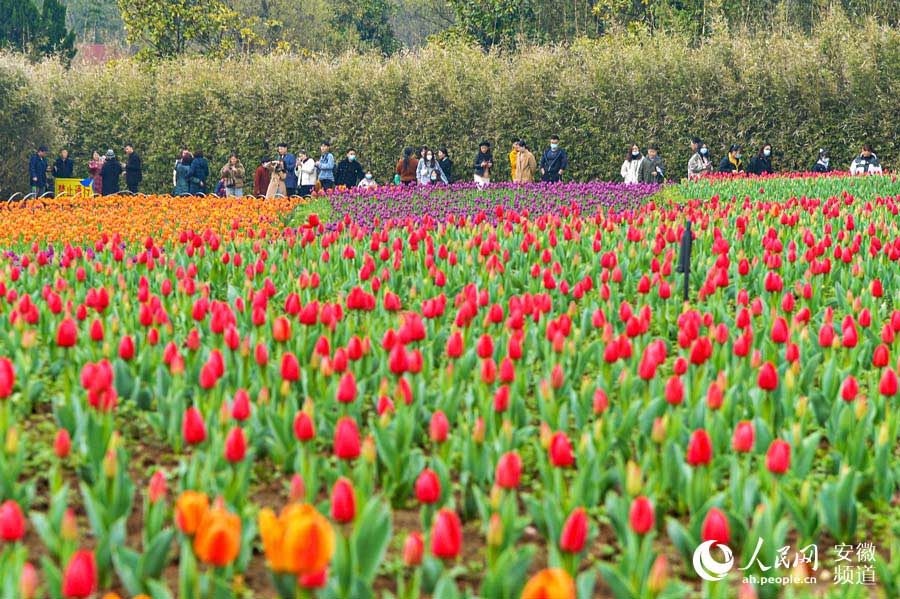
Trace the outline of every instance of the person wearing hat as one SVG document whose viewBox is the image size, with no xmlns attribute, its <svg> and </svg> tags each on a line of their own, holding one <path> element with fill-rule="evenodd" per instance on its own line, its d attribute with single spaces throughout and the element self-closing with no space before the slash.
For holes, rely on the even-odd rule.
<svg viewBox="0 0 900 599">
<path fill-rule="evenodd" d="M 123 172 L 122 164 L 117 160 L 113 149 L 108 149 L 105 155 L 105 160 L 100 172 L 102 183 L 102 195 L 105 196 L 118 194 L 120 190 L 120 178 Z"/>
<path fill-rule="evenodd" d="M 727 156 L 723 157 L 720 163 L 719 170 L 720 173 L 736 174 L 744 173 L 744 168 L 742 160 L 742 146 L 738 144 L 733 144 L 730 148 Z"/>
<path fill-rule="evenodd" d="M 564 172 L 567 168 L 567 152 L 559 147 L 559 135 L 552 135 L 550 139 L 549 148 L 545 150 L 540 161 L 541 175 L 542 182 L 560 182 Z"/>
<path fill-rule="evenodd" d="M 124 150 L 127 157 L 127 160 L 124 167 L 126 184 L 128 189 L 131 193 L 137 193 L 139 184 L 142 180 L 142 163 L 140 157 L 134 150 L 133 145 L 129 143 L 124 146 Z"/>
<path fill-rule="evenodd" d="M 35 153 L 31 156 L 29 164 L 29 172 L 31 193 L 36 196 L 40 196 L 46 191 L 47 181 L 47 163 L 46 156 L 49 149 L 45 146 L 40 146 Z"/>
<path fill-rule="evenodd" d="M 284 180 L 284 184 L 287 196 L 292 196 L 296 195 L 298 180 L 297 176 L 295 172 L 296 166 L 296 160 L 295 156 L 287 151 L 287 143 L 281 142 L 277 145 L 277 149 L 285 175 Z"/>
<path fill-rule="evenodd" d="M 812 173 L 826 173 L 832 171 L 829 165 L 830 159 L 828 150 L 824 149 L 819 149 L 818 153 L 818 157 L 816 162 L 812 168 Z"/>
<path fill-rule="evenodd" d="M 696 145 L 697 149 L 688 162 L 688 178 L 697 178 L 714 173 L 714 168 L 710 155 L 708 145 L 700 140 L 696 140 L 699 142 Z"/>
<path fill-rule="evenodd" d="M 660 155 L 658 145 L 654 144 L 648 147 L 647 156 L 641 161 L 639 169 L 639 182 L 644 183 L 652 183 L 661 184 L 665 182 L 664 169 L 664 164 Z"/>
<path fill-rule="evenodd" d="M 317 164 L 319 173 L 318 180 L 323 191 L 335 188 L 335 184 L 334 170 L 335 168 L 335 160 L 333 155 L 330 151 L 330 142 L 327 140 L 323 140 L 320 147 L 321 156 Z"/>
<path fill-rule="evenodd" d="M 479 150 L 474 159 L 474 180 L 477 185 L 482 186 L 490 183 L 490 170 L 493 165 L 492 153 L 490 149 L 491 145 L 487 140 L 480 142 Z"/>
</svg>

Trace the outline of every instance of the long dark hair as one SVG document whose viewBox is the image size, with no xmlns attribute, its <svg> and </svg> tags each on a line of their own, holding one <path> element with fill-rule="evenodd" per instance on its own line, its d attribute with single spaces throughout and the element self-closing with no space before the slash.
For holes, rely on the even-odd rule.
<svg viewBox="0 0 900 599">
<path fill-rule="evenodd" d="M 188 152 L 184 152 L 181 158 L 181 162 L 183 166 L 189 166 L 192 164 L 193 160 L 193 156 Z"/>
<path fill-rule="evenodd" d="M 425 153 L 426 157 L 422 159 L 429 168 L 434 168 L 438 163 L 435 152 L 432 148 L 425 147 Z M 432 153 L 432 160 L 429 162 L 427 159 L 427 154 Z"/>
<path fill-rule="evenodd" d="M 764 151 L 766 147 L 767 147 L 771 148 L 771 144 L 767 143 L 763 143 L 760 147 L 758 157 L 761 158 L 765 158 Z"/>
<path fill-rule="evenodd" d="M 634 147 L 638 147 L 638 153 L 640 159 L 642 157 L 642 153 L 640 150 L 640 146 L 636 143 L 632 143 L 628 148 L 626 158 L 628 162 L 639 159 L 632 156 L 632 152 Z"/>
<path fill-rule="evenodd" d="M 407 170 L 412 156 L 414 151 L 412 147 L 406 147 L 403 152 L 402 170 Z"/>
</svg>

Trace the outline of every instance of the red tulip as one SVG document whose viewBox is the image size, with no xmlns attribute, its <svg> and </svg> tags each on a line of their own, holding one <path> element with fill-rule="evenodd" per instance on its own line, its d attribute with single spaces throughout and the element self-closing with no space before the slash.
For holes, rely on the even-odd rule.
<svg viewBox="0 0 900 599">
<path fill-rule="evenodd" d="M 291 382 L 299 380 L 299 364 L 295 355 L 291 352 L 287 352 L 282 356 L 281 367 L 281 376 L 284 381 L 291 381 Z"/>
<path fill-rule="evenodd" d="M 355 459 L 361 454 L 360 437 L 356 422 L 353 418 L 345 416 L 339 419 L 336 426 L 334 440 L 334 453 L 340 459 Z"/>
<path fill-rule="evenodd" d="M 356 381 L 352 372 L 346 372 L 341 378 L 339 384 L 336 398 L 338 402 L 345 403 L 350 403 L 355 400 L 357 393 Z"/>
<path fill-rule="evenodd" d="M 877 368 L 882 368 L 888 365 L 890 360 L 888 347 L 884 344 L 879 344 L 875 349 L 873 353 L 872 365 Z"/>
<path fill-rule="evenodd" d="M 684 387 L 681 378 L 677 376 L 672 376 L 667 380 L 665 388 L 665 398 L 666 402 L 672 405 L 678 405 L 682 403 L 684 394 Z"/>
<path fill-rule="evenodd" d="M 417 532 L 411 532 L 407 537 L 404 543 L 402 557 L 404 564 L 408 567 L 415 567 L 421 564 L 424 552 L 424 542 L 421 533 Z"/>
<path fill-rule="evenodd" d="M 463 349 L 463 341 L 462 336 L 459 331 L 456 331 L 451 334 L 447 342 L 446 350 L 449 358 L 458 358 L 462 355 Z"/>
<path fill-rule="evenodd" d="M 239 389 L 235 394 L 233 404 L 232 403 L 231 416 L 236 420 L 243 421 L 250 417 L 250 402 L 249 395 L 245 389 Z"/>
<path fill-rule="evenodd" d="M 315 431 L 312 419 L 306 411 L 298 411 L 294 419 L 293 428 L 295 436 L 299 441 L 304 442 L 313 439 L 315 436 Z"/>
<path fill-rule="evenodd" d="M 6 500 L 0 507 L 0 538 L 7 542 L 15 542 L 20 540 L 24 537 L 25 531 L 25 520 L 21 509 L 17 502 L 13 500 Z"/>
<path fill-rule="evenodd" d="M 332 518 L 337 522 L 343 523 L 352 522 L 356 516 L 355 493 L 352 483 L 344 477 L 340 477 L 335 483 L 332 490 L 331 501 L 332 504 L 331 509 Z"/>
<path fill-rule="evenodd" d="M 687 463 L 692 466 L 705 465 L 710 462 L 712 455 L 712 450 L 710 438 L 707 432 L 703 429 L 698 429 L 692 433 L 687 449 Z"/>
<path fill-rule="evenodd" d="M 69 317 L 65 317 L 60 323 L 57 330 L 57 346 L 62 347 L 72 347 L 76 344 L 78 335 L 77 326 L 74 320 Z"/>
<path fill-rule="evenodd" d="M 655 525 L 655 520 L 654 509 L 649 499 L 643 496 L 639 496 L 634 499 L 631 505 L 629 516 L 630 525 L 633 531 L 639 535 L 643 535 L 649 532 Z"/>
<path fill-rule="evenodd" d="M 552 436 L 549 448 L 549 454 L 552 465 L 556 467 L 567 467 L 573 465 L 575 460 L 573 453 L 572 447 L 567 436 L 562 432 L 557 432 Z"/>
<path fill-rule="evenodd" d="M 15 383 L 15 371 L 12 362 L 6 357 L 0 359 L 0 399 L 4 399 L 10 396 L 13 390 Z"/>
<path fill-rule="evenodd" d="M 490 335 L 485 334 L 480 337 L 476 346 L 476 352 L 479 358 L 486 359 L 492 357 L 494 350 L 494 346 L 493 341 Z"/>
<path fill-rule="evenodd" d="M 758 376 L 758 386 L 765 391 L 772 391 L 776 389 L 778 385 L 778 374 L 774 366 L 771 362 L 766 362 L 761 366 Z"/>
<path fill-rule="evenodd" d="M 886 367 L 883 372 L 879 384 L 879 390 L 880 394 L 889 397 L 896 395 L 898 390 L 898 378 L 896 373 L 892 367 Z"/>
<path fill-rule="evenodd" d="M 729 523 L 726 516 L 718 509 L 714 507 L 709 510 L 703 522 L 701 533 L 701 537 L 703 541 L 716 541 L 717 544 L 727 544 L 730 540 L 730 530 Z"/>
<path fill-rule="evenodd" d="M 439 478 L 433 470 L 426 468 L 421 472 L 416 481 L 415 486 L 415 494 L 416 498 L 420 503 L 427 504 L 433 504 L 439 500 L 441 493 L 441 486 Z"/>
<path fill-rule="evenodd" d="M 512 451 L 504 454 L 499 459 L 496 467 L 495 476 L 496 482 L 499 487 L 506 489 L 513 489 L 518 487 L 521 479 L 522 465 L 521 459 L 516 452 Z"/>
<path fill-rule="evenodd" d="M 437 443 L 442 443 L 446 441 L 449 430 L 449 423 L 446 416 L 443 411 L 439 410 L 433 413 L 430 421 L 429 432 L 431 440 Z"/>
<path fill-rule="evenodd" d="M 297 577 L 297 581 L 299 586 L 304 589 L 313 589 L 324 588 L 328 582 L 328 572 L 327 568 L 318 572 L 306 574 L 302 574 Z"/>
<path fill-rule="evenodd" d="M 69 432 L 65 429 L 59 429 L 54 440 L 54 451 L 58 458 L 63 459 L 67 457 L 71 449 L 71 440 Z"/>
<path fill-rule="evenodd" d="M 23 566 L 21 574 L 19 578 L 19 583 L 18 587 L 22 599 L 34 599 L 37 595 L 37 593 L 39 582 L 36 570 L 31 563 L 26 562 Z"/>
<path fill-rule="evenodd" d="M 790 466 L 791 458 L 791 446 L 785 441 L 778 439 L 772 441 L 767 453 L 766 460 L 766 466 L 769 471 L 776 474 L 782 474 L 786 472 Z"/>
<path fill-rule="evenodd" d="M 123 360 L 128 361 L 134 358 L 135 348 L 133 339 L 130 335 L 126 335 L 121 338 L 119 349 L 119 357 Z"/>
<path fill-rule="evenodd" d="M 737 424 L 734 432 L 732 442 L 732 446 L 735 451 L 742 452 L 748 452 L 752 451 L 754 445 L 755 433 L 752 422 L 748 421 L 742 421 Z"/>
<path fill-rule="evenodd" d="M 773 323 L 771 331 L 771 338 L 774 343 L 779 344 L 783 344 L 788 340 L 789 334 L 787 321 L 782 317 L 777 317 Z"/>
<path fill-rule="evenodd" d="M 156 503 L 165 497 L 166 493 L 167 483 L 165 475 L 162 470 L 157 470 L 151 477 L 148 487 L 148 498 L 151 503 Z"/>
<path fill-rule="evenodd" d="M 246 455 L 247 443 L 243 429 L 239 427 L 233 427 L 229 432 L 225 440 L 224 453 L 226 460 L 232 463 L 236 463 L 242 461 Z"/>
<path fill-rule="evenodd" d="M 586 512 L 583 507 L 577 507 L 569 516 L 564 524 L 561 534 L 559 542 L 560 549 L 565 552 L 574 553 L 578 553 L 582 551 L 586 542 L 589 529 L 589 524 Z"/>
<path fill-rule="evenodd" d="M 443 508 L 436 513 L 433 523 L 431 539 L 431 553 L 440 559 L 453 559 L 459 555 L 462 543 L 462 527 L 458 515 L 453 511 Z"/>
<path fill-rule="evenodd" d="M 820 329 L 818 335 L 818 340 L 820 347 L 827 348 L 831 348 L 835 335 L 833 326 L 830 322 L 826 322 Z"/>
<path fill-rule="evenodd" d="M 96 561 L 92 551 L 78 550 L 71 557 L 64 573 L 62 587 L 62 596 L 67 599 L 86 599 L 92 595 L 96 587 Z"/>
<path fill-rule="evenodd" d="M 277 342 L 286 342 L 290 340 L 291 336 L 291 328 L 290 321 L 284 316 L 280 316 L 275 318 L 272 325 L 272 338 Z"/>
<path fill-rule="evenodd" d="M 853 375 L 848 375 L 841 384 L 841 396 L 844 401 L 850 402 L 855 399 L 859 391 L 859 386 L 857 381 Z"/>
<path fill-rule="evenodd" d="M 202 442 L 206 439 L 207 433 L 203 417 L 197 408 L 192 406 L 187 409 L 184 414 L 182 426 L 184 439 L 187 444 L 197 444 Z"/>
</svg>

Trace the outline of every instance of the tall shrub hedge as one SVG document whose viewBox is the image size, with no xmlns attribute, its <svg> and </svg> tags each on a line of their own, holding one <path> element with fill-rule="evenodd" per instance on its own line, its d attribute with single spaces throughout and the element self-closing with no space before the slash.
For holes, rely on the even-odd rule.
<svg viewBox="0 0 900 599">
<path fill-rule="evenodd" d="M 830 148 L 834 166 L 846 167 L 862 142 L 871 141 L 887 168 L 900 161 L 900 32 L 872 25 L 855 29 L 838 17 L 832 17 L 813 35 L 738 38 L 718 36 L 696 49 L 674 34 L 639 38 L 609 37 L 564 48 L 530 48 L 514 54 L 485 54 L 476 49 L 435 47 L 387 59 L 374 56 L 346 56 L 338 59 L 268 56 L 240 62 L 193 59 L 149 65 L 127 61 L 67 70 L 48 62 L 29 72 L 31 96 L 42 100 L 54 139 L 22 138 L 22 145 L 2 155 L 3 188 L 26 185 L 25 177 L 6 174 L 24 167 L 23 154 L 37 142 L 69 147 L 83 173 L 90 152 L 133 143 L 146 162 L 145 190 L 162 192 L 170 189 L 172 163 L 181 144 L 203 149 L 216 167 L 235 149 L 249 167 L 273 153 L 279 140 L 316 153 L 322 137 L 332 138 L 338 156 L 350 144 L 358 148 L 361 163 L 372 167 L 379 181 L 388 179 L 404 145 L 447 144 L 458 172 L 469 175 L 477 143 L 484 137 L 494 142 L 498 176 L 507 176 L 509 142 L 515 134 L 541 150 L 552 133 L 559 133 L 570 157 L 570 178 L 616 180 L 625 149 L 631 142 L 660 144 L 671 178 L 682 177 L 686 169 L 689 136 L 697 135 L 708 141 L 717 160 L 732 142 L 743 142 L 749 156 L 763 140 L 774 145 L 776 169 L 794 170 L 812 167 L 818 147 Z"/>
</svg>

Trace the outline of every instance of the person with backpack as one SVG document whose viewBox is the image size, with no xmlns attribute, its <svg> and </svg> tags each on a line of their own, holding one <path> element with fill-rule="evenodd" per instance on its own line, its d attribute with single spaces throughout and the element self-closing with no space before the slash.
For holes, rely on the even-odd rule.
<svg viewBox="0 0 900 599">
<path fill-rule="evenodd" d="M 658 145 L 654 144 L 648 147 L 647 156 L 641 161 L 639 169 L 639 182 L 644 183 L 652 183 L 661 184 L 665 182 L 664 167 L 663 161 L 659 153 L 659 149 Z"/>
<path fill-rule="evenodd" d="M 357 151 L 353 148 L 349 148 L 344 159 L 338 163 L 335 173 L 335 186 L 350 189 L 356 186 L 365 177 L 365 172 L 362 168 L 357 159 Z"/>
<path fill-rule="evenodd" d="M 559 182 L 568 166 L 568 159 L 566 151 L 559 147 L 559 135 L 552 135 L 550 139 L 550 144 L 548 149 L 543 152 L 540 165 L 541 171 L 541 180 L 544 182 Z"/>
</svg>

